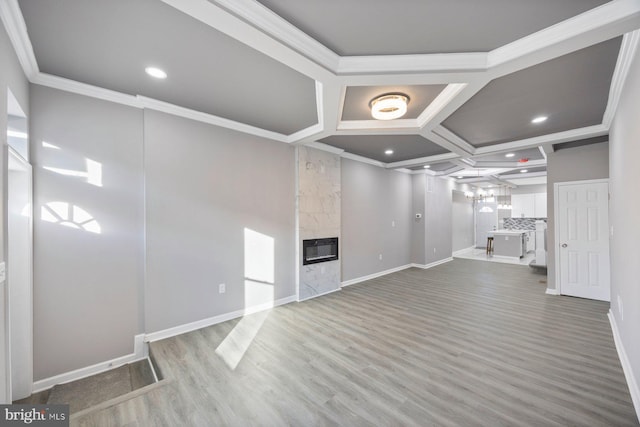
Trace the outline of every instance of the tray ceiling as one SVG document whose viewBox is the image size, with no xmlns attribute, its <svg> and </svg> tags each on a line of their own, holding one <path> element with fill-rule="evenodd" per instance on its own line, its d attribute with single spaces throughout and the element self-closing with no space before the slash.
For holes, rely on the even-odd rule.
<svg viewBox="0 0 640 427">
<path fill-rule="evenodd" d="M 584 141 L 605 140 L 632 56 L 640 41 L 640 3 L 618 0 L 469 1 L 355 0 L 347 2 L 268 0 L 4 0 L 0 13 L 28 78 L 32 82 L 143 108 L 150 108 L 292 144 L 308 144 L 385 167 L 439 175 L 467 176 L 487 174 L 473 179 L 499 183 L 501 175 L 518 168 L 517 158 L 528 157 L 534 167 L 545 167 L 546 158 L 543 153 Z M 381 122 L 370 118 L 369 103 L 374 96 L 392 91 L 410 95 L 409 112 L 401 119 Z M 149 65 L 159 66 L 169 74 L 165 81 L 151 80 L 143 71 Z M 530 120 L 539 115 L 549 116 L 545 122 L 534 126 Z M 507 152 L 517 153 L 514 160 L 503 157 Z"/>
</svg>

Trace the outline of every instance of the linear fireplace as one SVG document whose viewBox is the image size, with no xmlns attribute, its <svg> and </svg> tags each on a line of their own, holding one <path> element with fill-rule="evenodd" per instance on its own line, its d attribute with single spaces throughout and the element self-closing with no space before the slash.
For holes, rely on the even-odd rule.
<svg viewBox="0 0 640 427">
<path fill-rule="evenodd" d="M 338 237 L 328 238 L 303 240 L 303 265 L 318 263 L 336 260 L 338 259 Z"/>
</svg>

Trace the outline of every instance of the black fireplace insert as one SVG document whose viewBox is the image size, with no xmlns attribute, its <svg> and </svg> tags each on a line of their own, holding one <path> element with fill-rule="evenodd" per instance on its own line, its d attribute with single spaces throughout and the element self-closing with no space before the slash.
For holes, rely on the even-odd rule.
<svg viewBox="0 0 640 427">
<path fill-rule="evenodd" d="M 327 238 L 303 240 L 303 265 L 325 262 L 336 260 L 338 259 L 338 237 Z"/>
</svg>

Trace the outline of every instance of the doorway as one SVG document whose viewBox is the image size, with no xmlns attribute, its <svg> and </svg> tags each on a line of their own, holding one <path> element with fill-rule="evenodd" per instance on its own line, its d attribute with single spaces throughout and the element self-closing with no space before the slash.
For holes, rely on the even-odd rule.
<svg viewBox="0 0 640 427">
<path fill-rule="evenodd" d="M 610 301 L 610 272 L 609 257 L 608 180 L 592 180 L 586 181 L 559 183 L 554 184 L 555 210 L 555 240 L 558 245 L 556 252 L 556 281 L 560 294 L 598 300 Z"/>
</svg>

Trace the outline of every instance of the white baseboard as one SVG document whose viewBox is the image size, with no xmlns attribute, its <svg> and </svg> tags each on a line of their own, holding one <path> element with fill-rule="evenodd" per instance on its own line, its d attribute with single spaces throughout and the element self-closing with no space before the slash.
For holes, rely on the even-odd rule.
<svg viewBox="0 0 640 427">
<path fill-rule="evenodd" d="M 412 264 L 409 264 L 375 273 L 365 276 L 360 277 L 341 282 L 341 286 L 344 287 L 356 284 L 365 281 L 373 279 L 393 273 L 407 269 L 412 267 Z"/>
<path fill-rule="evenodd" d="M 467 252 L 471 251 L 477 247 L 474 245 L 471 246 L 457 251 L 456 251 L 452 253 L 453 258 L 454 257 Z"/>
<path fill-rule="evenodd" d="M 556 295 L 556 296 L 560 295 L 560 293 L 557 289 L 553 289 L 547 288 L 545 292 L 546 294 L 551 295 Z"/>
<path fill-rule="evenodd" d="M 319 297 L 337 292 L 341 290 L 341 288 L 337 288 L 320 294 L 313 295 L 303 299 L 299 299 L 296 301 L 300 302 L 307 301 L 307 300 Z"/>
<path fill-rule="evenodd" d="M 615 318 L 610 309 L 608 314 L 613 334 L 615 344 L 623 370 L 627 383 L 638 420 L 640 421 L 640 389 L 636 380 L 630 363 L 623 344 Z"/>
<path fill-rule="evenodd" d="M 429 269 L 434 267 L 448 262 L 453 261 L 453 257 L 449 257 L 447 258 L 433 262 L 429 264 L 415 264 L 415 263 L 410 266 L 423 269 Z"/>
<path fill-rule="evenodd" d="M 277 300 L 272 303 L 258 305 L 212 317 L 193 322 L 170 328 L 146 334 L 144 340 L 147 342 L 153 342 L 189 332 L 213 325 L 268 309 L 296 301 L 296 295 Z"/>
<path fill-rule="evenodd" d="M 147 358 L 148 352 L 147 346 L 144 340 L 145 334 L 139 334 L 134 337 L 134 352 L 130 354 L 99 363 L 86 367 L 78 369 L 34 382 L 33 387 L 33 393 L 49 389 L 58 384 L 62 384 L 88 377 L 89 376 L 101 373 L 119 366 Z"/>
</svg>

